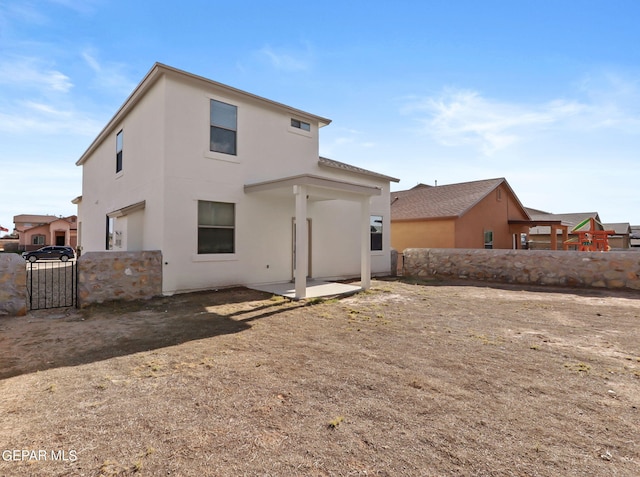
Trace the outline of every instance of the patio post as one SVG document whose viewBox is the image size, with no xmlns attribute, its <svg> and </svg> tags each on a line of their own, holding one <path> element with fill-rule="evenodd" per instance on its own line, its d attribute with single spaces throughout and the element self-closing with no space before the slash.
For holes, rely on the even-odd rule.
<svg viewBox="0 0 640 477">
<path fill-rule="evenodd" d="M 361 243 L 360 247 L 361 251 L 361 288 L 364 290 L 370 288 L 371 278 L 371 258 L 370 247 L 371 243 L 370 202 L 370 197 L 367 196 L 361 200 Z"/>
<path fill-rule="evenodd" d="M 308 248 L 307 207 L 307 187 L 302 185 L 294 185 L 295 203 L 295 271 L 294 275 L 295 285 L 295 299 L 301 299 L 306 297 L 306 285 L 308 257 Z"/>
</svg>

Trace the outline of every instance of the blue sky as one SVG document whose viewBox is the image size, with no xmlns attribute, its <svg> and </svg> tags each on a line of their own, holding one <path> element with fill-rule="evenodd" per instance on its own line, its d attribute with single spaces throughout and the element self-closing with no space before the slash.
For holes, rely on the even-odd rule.
<svg viewBox="0 0 640 477">
<path fill-rule="evenodd" d="M 0 0 L 0 225 L 13 229 L 12 217 L 20 213 L 66 215 L 76 213 L 70 200 L 81 194 L 81 170 L 75 162 L 156 60 L 333 120 L 332 124 L 321 130 L 320 154 L 402 179 L 395 189 L 407 189 L 419 182 L 444 184 L 505 176 L 524 205 L 557 213 L 598 211 L 603 221 L 640 224 L 639 164 L 640 144 L 640 4 L 637 0 L 405 1 L 218 1 Z"/>
</svg>

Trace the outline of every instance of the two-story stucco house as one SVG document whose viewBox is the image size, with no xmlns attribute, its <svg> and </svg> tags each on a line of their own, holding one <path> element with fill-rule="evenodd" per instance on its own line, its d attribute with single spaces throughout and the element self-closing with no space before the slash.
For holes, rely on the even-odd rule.
<svg viewBox="0 0 640 477">
<path fill-rule="evenodd" d="M 368 288 L 371 274 L 387 274 L 390 270 L 390 230 L 389 185 L 393 178 L 319 156 L 319 129 L 329 124 L 330 120 L 161 64 L 156 63 L 76 163 L 83 167 L 82 196 L 77 199 L 79 223 L 79 244 L 83 252 L 111 250 L 122 251 L 161 250 L 163 257 L 163 293 L 169 294 L 222 286 L 262 284 L 295 280 L 295 297 L 304 297 L 307 277 L 327 279 L 361 276 L 361 287 Z"/>
</svg>

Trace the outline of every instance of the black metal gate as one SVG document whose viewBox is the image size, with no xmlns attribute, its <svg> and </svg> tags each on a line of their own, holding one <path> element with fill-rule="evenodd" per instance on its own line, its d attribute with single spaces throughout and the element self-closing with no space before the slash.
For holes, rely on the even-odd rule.
<svg viewBox="0 0 640 477">
<path fill-rule="evenodd" d="M 28 262 L 26 266 L 27 268 L 27 286 L 29 306 L 30 310 L 45 309 L 67 307 L 77 307 L 77 264 L 75 260 L 70 260 L 65 262 L 59 261 L 50 261 Z"/>
</svg>

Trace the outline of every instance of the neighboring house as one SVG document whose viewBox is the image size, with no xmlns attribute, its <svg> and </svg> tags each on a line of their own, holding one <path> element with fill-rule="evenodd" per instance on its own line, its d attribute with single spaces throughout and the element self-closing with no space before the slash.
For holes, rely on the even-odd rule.
<svg viewBox="0 0 640 477">
<path fill-rule="evenodd" d="M 597 230 L 605 230 L 597 212 L 569 213 L 559 214 L 555 214 L 534 209 L 526 208 L 532 220 L 541 222 L 548 221 L 558 221 L 566 227 L 568 231 L 568 235 L 563 236 L 562 230 L 554 228 L 552 233 L 552 228 L 546 225 L 542 225 L 531 228 L 527 237 L 528 247 L 531 249 L 543 250 L 554 249 L 567 249 L 563 244 L 566 240 L 575 236 L 570 233 L 577 225 L 593 217 Z M 585 230 L 589 228 L 591 224 L 587 223 L 581 229 Z M 568 249 L 576 249 L 576 246 L 570 246 Z M 555 240 L 551 239 L 555 236 Z"/>
<path fill-rule="evenodd" d="M 432 186 L 420 184 L 408 190 L 391 193 L 391 246 L 400 252 L 408 248 L 488 248 L 509 249 L 521 247 L 521 235 L 528 231 L 529 217 L 516 195 L 504 178 L 492 179 L 445 185 Z"/>
<path fill-rule="evenodd" d="M 631 227 L 629 223 L 605 223 L 603 226 L 604 230 L 612 230 L 616 233 L 608 237 L 609 245 L 612 250 L 626 250 L 630 248 Z"/>
<path fill-rule="evenodd" d="M 68 217 L 58 217 L 51 215 L 33 215 L 21 214 L 14 217 L 14 231 L 18 236 L 18 249 L 21 251 L 28 251 L 35 250 L 44 246 L 53 245 L 77 247 L 77 216 L 73 215 Z"/>
<path fill-rule="evenodd" d="M 223 286 L 273 283 L 294 280 L 297 298 L 305 297 L 307 277 L 330 279 L 360 276 L 363 288 L 368 288 L 371 274 L 390 273 L 389 204 L 390 182 L 399 180 L 319 156 L 319 129 L 329 124 L 330 120 L 161 64 L 156 63 L 77 162 L 83 169 L 82 196 L 74 199 L 79 211 L 79 242 L 83 252 L 111 250 L 129 251 L 160 250 L 163 256 L 163 293 L 168 294 Z"/>
<path fill-rule="evenodd" d="M 58 217 L 53 215 L 41 215 L 21 214 L 13 217 L 14 225 L 14 232 L 22 232 L 29 228 L 30 228 L 47 224 L 54 220 L 58 219 Z"/>
<path fill-rule="evenodd" d="M 639 247 L 640 247 L 640 225 L 633 225 L 629 228 L 631 228 L 630 241 L 630 247 L 634 248 Z"/>
</svg>

